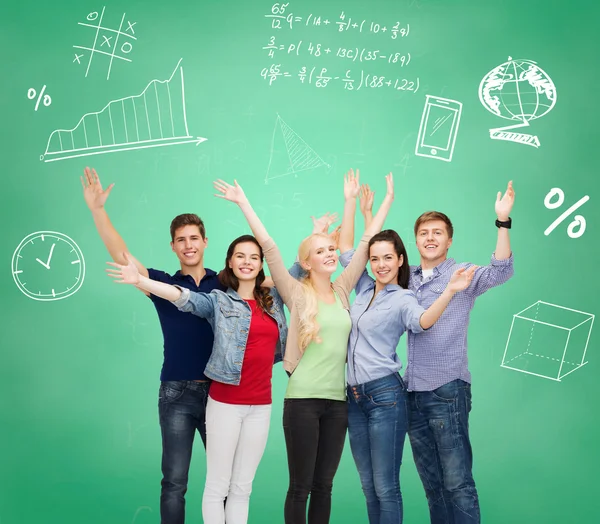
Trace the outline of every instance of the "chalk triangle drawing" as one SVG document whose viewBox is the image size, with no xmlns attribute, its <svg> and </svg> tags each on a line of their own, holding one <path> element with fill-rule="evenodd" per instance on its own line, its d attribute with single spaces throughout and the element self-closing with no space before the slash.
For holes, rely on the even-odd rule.
<svg viewBox="0 0 600 524">
<path fill-rule="evenodd" d="M 297 176 L 298 173 L 324 166 L 331 167 L 289 126 L 278 113 L 272 137 L 269 163 L 265 180 L 265 184 L 274 179 L 292 175 Z"/>
<path fill-rule="evenodd" d="M 140 94 L 111 101 L 100 111 L 85 114 L 73 129 L 55 129 L 49 137 L 45 152 L 39 159 L 45 162 L 49 162 L 85 156 L 190 143 L 200 144 L 208 139 L 190 135 L 187 121 L 183 70 L 180 59 L 168 80 L 152 80 Z"/>
</svg>

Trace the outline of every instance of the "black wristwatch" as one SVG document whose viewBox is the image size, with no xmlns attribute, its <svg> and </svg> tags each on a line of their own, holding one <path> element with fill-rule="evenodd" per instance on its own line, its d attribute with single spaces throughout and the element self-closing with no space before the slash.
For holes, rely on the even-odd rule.
<svg viewBox="0 0 600 524">
<path fill-rule="evenodd" d="M 512 219 L 509 217 L 507 221 L 501 221 L 497 219 L 496 219 L 495 223 L 496 227 L 501 228 L 511 229 Z"/>
</svg>

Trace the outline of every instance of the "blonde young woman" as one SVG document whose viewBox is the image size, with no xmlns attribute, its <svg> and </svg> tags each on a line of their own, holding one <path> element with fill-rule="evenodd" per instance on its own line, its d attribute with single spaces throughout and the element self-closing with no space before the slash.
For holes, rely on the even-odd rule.
<svg viewBox="0 0 600 524">
<path fill-rule="evenodd" d="M 251 206 L 242 189 L 235 181 L 233 186 L 223 181 L 214 182 L 220 197 L 238 204 L 262 248 L 274 282 L 284 302 L 291 312 L 288 337 L 284 355 L 284 367 L 290 376 L 285 396 L 283 422 L 289 469 L 289 485 L 284 512 L 286 524 L 303 524 L 307 522 L 307 504 L 309 496 L 308 524 L 328 524 L 330 515 L 332 484 L 342 454 L 347 428 L 347 411 L 345 369 L 348 338 L 351 327 L 349 296 L 366 266 L 369 239 L 381 229 L 393 201 L 393 179 L 390 173 L 386 178 L 387 192 L 378 212 L 364 234 L 348 267 L 332 283 L 332 276 L 338 265 L 335 242 L 326 234 L 314 234 L 304 239 L 299 248 L 298 259 L 308 275 L 301 281 L 294 279 L 286 269 L 279 250 Z M 345 205 L 351 205 L 359 191 L 358 179 L 350 174 L 344 180 Z"/>
</svg>

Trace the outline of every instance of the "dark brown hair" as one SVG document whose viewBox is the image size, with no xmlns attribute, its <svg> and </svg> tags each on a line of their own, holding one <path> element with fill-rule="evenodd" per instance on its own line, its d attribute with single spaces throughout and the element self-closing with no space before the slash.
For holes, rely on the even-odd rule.
<svg viewBox="0 0 600 524">
<path fill-rule="evenodd" d="M 388 242 L 392 244 L 398 257 L 403 256 L 403 264 L 399 267 L 399 271 L 397 277 L 398 285 L 404 289 L 408 289 L 410 273 L 410 269 L 408 259 L 408 254 L 401 238 L 395 230 L 384 230 L 369 239 L 368 248 L 370 257 L 370 249 L 373 244 L 377 242 Z"/>
<path fill-rule="evenodd" d="M 426 222 L 437 220 L 443 221 L 445 223 L 447 231 L 449 238 L 453 238 L 453 227 L 451 222 L 447 215 L 443 213 L 435 211 L 424 212 L 421 216 L 420 215 L 417 219 L 414 226 L 414 233 L 416 238 L 417 233 L 421 225 Z"/>
<path fill-rule="evenodd" d="M 194 214 L 187 213 L 185 214 L 181 214 L 175 217 L 172 221 L 170 227 L 170 232 L 172 241 L 174 241 L 175 236 L 175 232 L 180 228 L 189 225 L 193 225 L 198 226 L 202 238 L 205 239 L 205 227 L 203 222 L 198 215 Z"/>
<path fill-rule="evenodd" d="M 229 263 L 235 251 L 236 246 L 241 243 L 254 243 L 258 248 L 261 261 L 265 260 L 262 249 L 256 238 L 250 235 L 244 235 L 235 239 L 230 245 L 227 252 L 224 269 L 220 271 L 218 277 L 222 285 L 237 291 L 239 287 L 239 280 L 235 275 L 232 268 L 229 267 Z M 264 269 L 261 269 L 256 278 L 253 294 L 259 308 L 264 312 L 270 312 L 273 304 L 273 299 L 269 292 L 269 288 L 261 286 L 265 279 Z"/>
</svg>

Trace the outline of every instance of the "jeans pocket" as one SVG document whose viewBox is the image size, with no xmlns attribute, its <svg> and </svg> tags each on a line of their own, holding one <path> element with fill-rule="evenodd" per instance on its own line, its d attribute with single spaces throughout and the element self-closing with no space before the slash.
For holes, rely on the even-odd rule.
<svg viewBox="0 0 600 524">
<path fill-rule="evenodd" d="M 383 407 L 392 407 L 397 404 L 400 391 L 400 387 L 393 387 L 380 390 L 367 395 L 370 401 L 374 406 Z"/>
<path fill-rule="evenodd" d="M 451 403 L 456 401 L 458 397 L 459 393 L 458 389 L 458 385 L 456 381 L 452 381 L 447 383 L 432 391 L 431 394 L 434 399 L 445 402 Z"/>
<path fill-rule="evenodd" d="M 185 391 L 185 385 L 177 382 L 170 382 L 162 382 L 159 389 L 159 402 L 173 402 L 179 400 L 183 395 Z"/>
<path fill-rule="evenodd" d="M 453 420 L 455 414 L 449 414 L 448 417 L 432 419 L 429 420 L 429 426 L 434 436 L 435 443 L 440 450 L 449 450 L 456 449 L 459 445 L 460 441 L 458 433 L 458 421 Z"/>
</svg>

